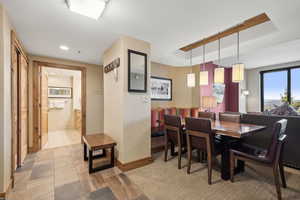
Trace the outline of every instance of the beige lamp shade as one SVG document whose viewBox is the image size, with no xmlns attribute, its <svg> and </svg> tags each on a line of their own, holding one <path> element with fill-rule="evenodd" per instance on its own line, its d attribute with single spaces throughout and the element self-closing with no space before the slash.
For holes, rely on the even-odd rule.
<svg viewBox="0 0 300 200">
<path fill-rule="evenodd" d="M 211 108 L 217 107 L 217 104 L 216 97 L 212 96 L 202 96 L 201 103 L 201 107 L 204 108 L 210 109 Z"/>
<path fill-rule="evenodd" d="M 240 82 L 244 80 L 244 72 L 245 68 L 244 70 L 245 67 L 243 63 L 236 63 L 238 64 L 234 64 L 232 67 L 232 82 Z"/>
<path fill-rule="evenodd" d="M 199 76 L 199 85 L 202 86 L 208 85 L 208 71 L 200 71 Z"/>
<path fill-rule="evenodd" d="M 191 73 L 187 74 L 187 87 L 195 87 L 195 74 L 194 73 Z"/>
<path fill-rule="evenodd" d="M 216 83 L 223 84 L 224 82 L 224 68 L 215 68 L 214 73 L 214 83 Z"/>
</svg>

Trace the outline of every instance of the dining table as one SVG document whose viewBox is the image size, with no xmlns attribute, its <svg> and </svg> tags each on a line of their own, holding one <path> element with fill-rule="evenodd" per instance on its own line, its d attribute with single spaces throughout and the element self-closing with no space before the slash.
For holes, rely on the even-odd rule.
<svg viewBox="0 0 300 200">
<path fill-rule="evenodd" d="M 230 150 L 234 144 L 240 142 L 242 138 L 253 135 L 266 128 L 268 128 L 266 126 L 251 124 L 242 123 L 225 121 L 217 120 L 211 120 L 211 127 L 215 134 L 220 136 L 223 148 L 221 159 L 221 178 L 224 180 L 229 180 L 230 178 Z M 237 166 L 235 169 L 235 173 L 239 173 L 244 171 L 244 162 L 239 160 L 237 162 Z M 183 120 L 183 124 L 184 126 L 184 122 Z"/>
</svg>

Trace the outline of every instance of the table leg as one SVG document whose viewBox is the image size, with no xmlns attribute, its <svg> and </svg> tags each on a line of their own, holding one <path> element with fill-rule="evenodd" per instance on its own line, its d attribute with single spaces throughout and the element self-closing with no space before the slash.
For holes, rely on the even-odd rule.
<svg viewBox="0 0 300 200">
<path fill-rule="evenodd" d="M 84 161 L 87 161 L 88 160 L 87 153 L 87 146 L 84 142 L 84 152 L 83 150 Z"/>
<path fill-rule="evenodd" d="M 102 157 L 106 157 L 106 149 L 101 150 L 103 151 L 102 155 L 104 156 Z"/>
<path fill-rule="evenodd" d="M 114 167 L 115 160 L 114 162 L 115 159 L 114 156 L 114 146 L 112 146 L 111 151 L 111 166 Z"/>
<path fill-rule="evenodd" d="M 91 150 L 89 150 L 89 156 L 88 160 L 89 164 L 89 173 L 92 173 L 93 171 L 93 151 Z"/>
<path fill-rule="evenodd" d="M 221 172 L 221 178 L 224 180 L 229 180 L 230 176 L 230 154 L 229 152 L 230 148 L 229 141 L 228 137 L 222 137 L 223 147 L 221 162 L 222 163 Z"/>
</svg>

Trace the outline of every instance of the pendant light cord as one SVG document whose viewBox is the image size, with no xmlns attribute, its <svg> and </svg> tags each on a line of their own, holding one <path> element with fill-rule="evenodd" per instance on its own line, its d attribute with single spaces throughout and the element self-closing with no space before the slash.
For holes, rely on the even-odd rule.
<svg viewBox="0 0 300 200">
<path fill-rule="evenodd" d="M 239 30 L 237 33 L 237 63 L 239 63 Z"/>
<path fill-rule="evenodd" d="M 219 67 L 221 67 L 220 64 L 220 37 L 218 40 L 218 61 Z"/>
<path fill-rule="evenodd" d="M 205 45 L 203 45 L 203 68 L 205 71 Z"/>
</svg>

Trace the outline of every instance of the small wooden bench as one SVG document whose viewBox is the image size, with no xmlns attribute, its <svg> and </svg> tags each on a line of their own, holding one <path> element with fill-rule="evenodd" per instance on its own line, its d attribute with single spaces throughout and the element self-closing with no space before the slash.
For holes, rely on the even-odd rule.
<svg viewBox="0 0 300 200">
<path fill-rule="evenodd" d="M 116 144 L 116 143 L 112 138 L 107 135 L 103 134 L 105 133 L 101 133 L 99 134 L 89 135 L 83 136 L 84 148 L 84 160 L 89 162 L 89 173 L 93 173 L 105 169 L 114 167 L 114 148 Z M 93 168 L 93 160 L 99 158 L 105 157 L 106 155 L 106 149 L 110 149 L 111 155 L 111 160 L 110 164 L 108 164 Z M 102 154 L 97 155 L 93 155 L 94 151 L 99 151 L 97 150 L 102 150 Z M 88 156 L 87 153 L 87 148 L 89 151 Z"/>
</svg>

